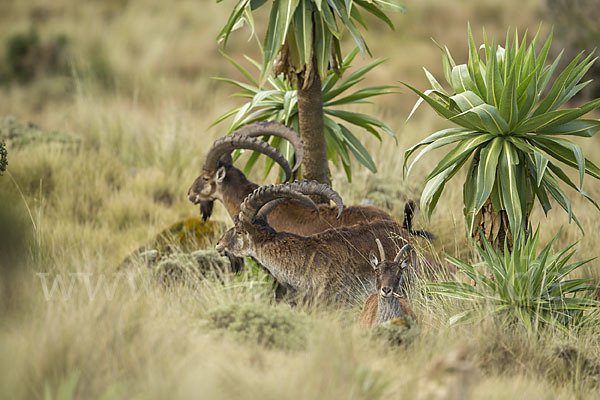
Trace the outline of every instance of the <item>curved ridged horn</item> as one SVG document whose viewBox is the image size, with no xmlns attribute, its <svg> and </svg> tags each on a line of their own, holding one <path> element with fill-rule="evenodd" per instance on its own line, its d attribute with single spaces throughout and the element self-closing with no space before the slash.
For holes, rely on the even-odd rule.
<svg viewBox="0 0 600 400">
<path fill-rule="evenodd" d="M 262 206 L 258 212 L 257 215 L 258 218 L 266 219 L 269 214 L 277 207 L 289 199 L 290 198 L 280 198 L 270 201 Z M 305 206 L 314 208 L 315 203 L 311 200 L 310 202 L 304 200 L 307 197 L 295 198 L 295 200 L 303 202 Z M 317 206 L 316 210 L 318 215 L 321 213 Z"/>
<path fill-rule="evenodd" d="M 223 137 L 214 142 L 207 154 L 204 166 L 205 171 L 212 171 L 216 170 L 219 160 L 223 155 L 231 153 L 234 149 L 247 149 L 256 151 L 269 157 L 282 167 L 286 175 L 286 181 L 292 177 L 292 171 L 285 157 L 276 149 L 264 141 L 258 138 L 235 134 Z"/>
<path fill-rule="evenodd" d="M 394 262 L 399 262 L 403 257 L 406 252 L 412 249 L 412 246 L 409 244 L 407 244 L 402 247 L 402 248 L 398 253 L 394 259 Z"/>
<path fill-rule="evenodd" d="M 291 172 L 297 172 L 303 161 L 305 152 L 303 140 L 301 138 L 294 130 L 278 122 L 272 121 L 262 121 L 249 124 L 241 127 L 232 133 L 252 137 L 261 137 L 266 135 L 279 137 L 285 139 L 293 145 L 296 157 L 296 162 Z"/>
<path fill-rule="evenodd" d="M 282 198 L 278 198 L 280 199 L 273 200 L 267 203 L 262 207 L 261 208 L 257 214 L 257 217 L 265 219 L 275 208 L 287 200 L 288 199 Z M 312 204 L 306 204 L 307 206 L 312 207 Z"/>
<path fill-rule="evenodd" d="M 304 203 L 309 204 L 318 211 L 318 206 L 306 195 L 293 189 L 290 184 L 281 184 L 277 185 L 270 185 L 259 187 L 249 194 L 241 205 L 241 209 L 239 215 L 239 221 L 243 223 L 251 223 L 254 218 L 262 207 L 269 202 L 277 199 L 286 198 L 290 198 L 298 200 Z"/>
<path fill-rule="evenodd" d="M 378 238 L 374 239 L 376 240 L 377 246 L 379 250 L 381 260 L 380 260 L 381 262 L 385 261 L 385 253 L 381 242 Z"/>
<path fill-rule="evenodd" d="M 341 218 L 340 217 L 343 211 L 344 206 L 343 201 L 340 195 L 328 185 L 319 183 L 316 181 L 296 181 L 288 184 L 295 190 L 307 195 L 314 195 L 323 197 L 334 202 L 338 209 L 338 213 L 337 218 Z"/>
</svg>

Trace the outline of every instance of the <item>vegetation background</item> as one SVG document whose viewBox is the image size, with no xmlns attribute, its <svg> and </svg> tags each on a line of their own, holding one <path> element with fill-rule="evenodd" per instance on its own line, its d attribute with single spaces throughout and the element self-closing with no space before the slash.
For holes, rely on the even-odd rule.
<svg viewBox="0 0 600 400">
<path fill-rule="evenodd" d="M 420 321 L 419 334 L 407 345 L 390 347 L 387 342 L 362 332 L 355 324 L 360 306 L 345 312 L 273 304 L 270 284 L 253 276 L 210 277 L 187 286 L 158 286 L 142 260 L 130 267 L 135 284 L 116 273 L 120 261 L 171 224 L 200 213 L 186 198 L 187 189 L 199 172 L 207 147 L 228 128 L 225 124 L 206 129 L 220 114 L 240 103 L 229 96 L 235 89 L 210 78 L 216 76 L 242 78 L 220 54 L 215 38 L 232 7 L 209 0 L 167 2 L 154 0 L 22 1 L 0 0 L 0 140 L 6 139 L 10 165 L 0 180 L 0 302 L 0 398 L 307 398 L 452 398 L 470 392 L 473 398 L 592 398 L 600 388 L 600 351 L 598 332 L 568 335 L 550 329 L 535 337 L 482 315 L 478 323 L 449 326 L 448 318 L 460 310 L 459 305 L 436 299 L 416 298 L 413 305 Z M 406 0 L 407 15 L 390 15 L 397 30 L 373 23 L 365 35 L 374 56 L 389 59 L 366 77 L 365 86 L 406 81 L 421 89 L 428 86 L 421 66 L 441 77 L 440 53 L 429 38 L 449 47 L 458 63 L 467 58 L 467 20 L 471 23 L 477 42 L 481 42 L 481 27 L 501 42 L 508 26 L 535 33 L 541 21 L 546 32 L 556 23 L 554 49 L 581 47 L 590 52 L 599 42 L 597 24 L 579 23 L 599 11 L 592 0 L 580 0 L 570 21 L 552 11 L 559 1 Z M 347 184 L 343 170 L 332 168 L 333 184 L 348 204 L 366 200 L 386 208 L 401 220 L 404 200 L 419 197 L 428 163 L 419 163 L 407 181 L 402 179 L 402 155 L 406 148 L 443 126 L 444 122 L 423 106 L 409 122 L 405 121 L 417 97 L 405 90 L 364 107 L 396 131 L 398 143 L 385 136 L 382 144 L 369 135 L 358 133 L 379 167 L 375 175 L 355 164 L 352 184 Z M 531 219 L 540 223 L 542 244 L 550 240 L 561 227 L 560 248 L 578 239 L 577 259 L 596 257 L 600 221 L 597 210 L 582 197 L 573 195 L 570 200 L 587 235 L 583 236 L 561 211 L 553 208 L 547 219 L 538 208 Z M 429 222 L 416 222 L 437 235 L 434 252 L 445 251 L 466 259 L 473 256 L 465 238 L 460 184 L 449 187 Z M 241 62 L 243 53 L 259 59 L 247 30 L 238 31 L 230 41 L 226 52 Z M 585 140 L 586 156 L 598 164 L 599 138 Z M 599 260 L 582 267 L 584 276 L 600 281 Z M 600 198 L 600 184 L 587 177 L 583 188 L 595 199 Z M 68 290 L 56 287 L 47 300 L 43 287 L 61 276 Z M 225 209 L 217 205 L 215 218 L 229 225 Z M 582 29 L 585 40 L 573 44 L 572 31 Z M 259 167 L 252 177 L 261 182 Z M 369 61 L 356 59 L 356 66 Z"/>
</svg>

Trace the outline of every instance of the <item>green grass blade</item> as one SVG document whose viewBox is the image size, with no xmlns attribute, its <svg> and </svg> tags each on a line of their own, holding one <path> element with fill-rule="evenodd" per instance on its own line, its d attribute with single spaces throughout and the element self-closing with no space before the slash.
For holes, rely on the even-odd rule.
<svg viewBox="0 0 600 400">
<path fill-rule="evenodd" d="M 451 73 L 452 85 L 456 93 L 461 93 L 467 91 L 471 91 L 480 96 L 479 90 L 470 75 L 468 67 L 466 64 L 461 64 L 453 68 Z"/>
<path fill-rule="evenodd" d="M 473 109 L 478 106 L 484 104 L 484 102 L 475 92 L 467 90 L 461 93 L 454 95 L 450 97 L 458 106 L 461 112 L 464 112 Z"/>
<path fill-rule="evenodd" d="M 498 107 L 503 89 L 503 84 L 500 73 L 495 47 L 495 41 L 490 48 L 486 50 L 487 56 L 486 62 L 487 66 L 486 81 L 486 85 L 488 89 L 487 103 L 496 107 Z"/>
<path fill-rule="evenodd" d="M 517 66 L 516 62 L 512 67 L 505 83 L 503 91 L 500 100 L 498 109 L 500 114 L 507 123 L 509 127 L 513 127 L 518 121 L 517 90 L 517 79 L 515 75 Z"/>
<path fill-rule="evenodd" d="M 495 137 L 490 134 L 479 134 L 472 138 L 461 141 L 456 147 L 446 154 L 426 179 L 427 181 L 447 169 L 456 164 L 456 163 L 472 154 L 476 149 L 493 139 Z"/>
<path fill-rule="evenodd" d="M 469 157 L 470 154 L 462 154 L 462 156 L 457 159 L 455 163 L 451 165 L 427 181 L 423 190 L 420 202 L 422 212 L 429 218 L 434 209 L 447 181 L 453 177 L 456 173 L 464 164 Z"/>
<path fill-rule="evenodd" d="M 294 18 L 295 27 L 294 32 L 300 56 L 300 61 L 302 65 L 309 65 L 312 61 L 313 28 L 312 15 L 313 10 L 311 1 L 302 1 L 302 3 L 296 10 L 294 15 L 295 19 Z"/>
<path fill-rule="evenodd" d="M 238 22 L 241 18 L 244 11 L 249 4 L 250 0 L 240 0 L 233 9 L 225 25 L 218 35 L 216 40 L 223 43 L 223 47 L 225 48 L 227 44 L 229 36 L 233 30 L 234 27 Z"/>
<path fill-rule="evenodd" d="M 477 213 L 488 199 L 494 186 L 496 176 L 499 157 L 503 147 L 504 139 L 501 137 L 497 137 L 482 148 L 479 164 L 477 170 L 477 180 L 475 201 L 474 208 L 467 212 Z"/>
<path fill-rule="evenodd" d="M 580 53 L 560 74 L 552 86 L 547 96 L 542 101 L 534 111 L 532 115 L 533 116 L 541 115 L 549 111 L 552 111 L 559 106 L 558 100 L 563 93 L 568 83 L 568 79 L 571 73 L 576 67 L 583 53 Z"/>
<path fill-rule="evenodd" d="M 488 104 L 482 104 L 459 114 L 449 119 L 453 121 L 471 114 L 478 119 L 469 119 L 470 123 L 479 127 L 483 127 L 485 131 L 496 135 L 500 135 L 509 131 L 509 127 L 507 123 L 500 114 L 497 108 Z"/>
<path fill-rule="evenodd" d="M 600 208 L 595 200 L 578 186 L 574 184 L 571 180 L 559 167 L 552 163 L 549 163 L 548 167 L 558 178 L 564 182 L 569 186 L 577 191 L 593 204 L 596 208 L 600 210 Z"/>
<path fill-rule="evenodd" d="M 600 120 L 576 120 L 548 128 L 537 129 L 536 133 L 547 135 L 565 135 L 570 136 L 591 137 L 600 130 Z"/>
<path fill-rule="evenodd" d="M 370 170 L 371 172 L 376 173 L 377 169 L 375 163 L 366 149 L 360 142 L 352 133 L 352 132 L 343 125 L 340 124 L 341 131 L 345 142 L 350 150 L 358 161 Z"/>
<path fill-rule="evenodd" d="M 392 22 L 387 15 L 374 5 L 366 1 L 360 0 L 354 0 L 357 6 L 361 7 L 374 16 L 388 25 L 393 31 L 395 28 Z"/>
<path fill-rule="evenodd" d="M 584 175 L 586 171 L 585 164 L 585 159 L 581 147 L 574 143 L 568 140 L 556 137 L 551 137 L 543 135 L 536 135 L 535 140 L 536 143 L 544 143 L 547 147 L 551 147 L 558 150 L 562 153 L 571 152 L 574 158 L 568 157 L 575 160 L 579 172 L 580 180 L 580 187 L 583 183 Z"/>
<path fill-rule="evenodd" d="M 513 235 L 515 235 L 522 229 L 522 218 L 523 212 L 517 186 L 516 167 L 518 163 L 518 158 L 512 144 L 508 141 L 504 141 L 499 163 L 498 173 L 500 181 L 501 193 L 503 201 Z"/>
<path fill-rule="evenodd" d="M 331 54 L 332 36 L 330 29 L 328 29 L 323 20 L 323 16 L 321 15 L 315 17 L 314 23 L 315 33 L 314 51 L 319 75 L 322 80 L 326 76 Z M 323 9 L 329 8 L 327 6 Z"/>
<path fill-rule="evenodd" d="M 383 10 L 387 11 L 391 11 L 403 13 L 406 13 L 406 8 L 397 0 L 372 0 L 373 3 L 379 6 Z"/>
<path fill-rule="evenodd" d="M 279 29 L 281 24 L 279 20 L 281 17 L 279 10 L 280 2 L 286 0 L 273 0 L 273 3 L 270 14 L 266 32 L 263 44 L 263 60 L 262 73 L 260 81 L 260 86 L 262 86 L 270 74 L 275 57 L 283 43 L 282 37 L 286 34 Z"/>
<path fill-rule="evenodd" d="M 539 148 L 554 158 L 563 163 L 572 167 L 580 168 L 580 164 L 573 154 L 572 150 L 545 138 L 541 138 L 541 140 L 535 138 L 533 139 Z M 600 179 L 600 169 L 592 162 L 587 159 L 584 159 L 584 165 L 585 173 L 597 179 Z"/>
</svg>

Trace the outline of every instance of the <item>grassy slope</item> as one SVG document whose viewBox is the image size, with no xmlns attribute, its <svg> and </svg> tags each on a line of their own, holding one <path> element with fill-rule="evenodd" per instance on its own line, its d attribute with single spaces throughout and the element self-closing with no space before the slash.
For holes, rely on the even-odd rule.
<svg viewBox="0 0 600 400">
<path fill-rule="evenodd" d="M 65 275 L 76 271 L 92 273 L 92 286 L 103 273 L 110 280 L 117 262 L 166 226 L 197 211 L 184 197 L 199 168 L 207 146 L 219 135 L 219 128 L 205 129 L 211 121 L 234 104 L 229 88 L 210 80 L 209 76 L 234 74 L 219 55 L 214 38 L 225 20 L 228 4 L 182 2 L 172 5 L 156 0 L 85 2 L 63 0 L 53 2 L 33 1 L 0 3 L 0 39 L 35 25 L 43 39 L 62 32 L 68 36 L 71 66 L 77 79 L 43 75 L 30 84 L 1 89 L 0 110 L 49 129 L 72 132 L 82 139 L 78 151 L 51 144 L 9 149 L 11 175 L 0 178 L 3 208 L 13 207 L 31 229 L 30 255 L 21 273 L 5 274 L 10 291 L 0 318 L 0 398 L 41 398 L 46 385 L 52 393 L 69 377 L 80 373 L 77 398 L 95 398 L 107 390 L 116 392 L 115 399 L 136 394 L 141 398 L 324 398 L 430 397 L 426 394 L 438 387 L 471 387 L 475 398 L 558 398 L 587 397 L 593 389 L 584 377 L 598 373 L 600 352 L 591 334 L 569 339 L 552 332 L 530 341 L 520 334 L 496 326 L 486 318 L 481 325 L 446 328 L 447 317 L 455 309 L 421 299 L 413 304 L 421 320 L 421 336 L 409 347 L 392 349 L 365 336 L 353 323 L 357 310 L 345 313 L 308 309 L 301 311 L 308 322 L 304 351 L 267 350 L 248 341 L 243 344 L 206 326 L 207 313 L 216 307 L 250 302 L 263 311 L 271 309 L 269 289 L 244 279 L 230 283 L 225 290 L 213 280 L 198 283 L 201 287 L 164 290 L 153 285 L 143 273 L 135 275 L 135 283 L 151 287 L 134 295 L 122 279 L 111 296 L 100 294 L 91 302 L 84 285 L 76 284 L 68 302 L 56 295 L 46 303 L 37 272 Z M 506 25 L 535 29 L 541 18 L 538 2 L 465 1 L 460 4 L 431 0 L 407 2 L 409 15 L 393 17 L 399 28 L 394 32 L 375 26 L 368 35 L 375 55 L 390 58 L 369 80 L 372 85 L 404 80 L 424 88 L 422 64 L 439 76 L 439 55 L 429 36 L 449 46 L 457 60 L 464 60 L 466 22 L 469 18 L 476 32 L 482 24 L 491 32 L 504 32 Z M 410 123 L 404 121 L 416 98 L 406 92 L 369 107 L 398 132 L 398 147 L 365 140 L 380 169 L 377 179 L 418 195 L 429 162 L 422 162 L 407 182 L 402 181 L 401 155 L 406 147 L 443 126 L 433 114 L 423 108 Z M 419 222 L 441 237 L 436 246 L 467 257 L 463 229 L 460 185 L 450 185 L 430 223 Z M 596 256 L 597 211 L 573 194 L 573 205 L 588 235 L 581 237 L 575 226 L 564 227 L 561 238 L 565 243 L 581 238 L 577 258 Z M 344 185 L 344 172 L 334 170 L 334 183 L 349 204 L 362 199 L 375 180 L 366 170 L 356 170 L 353 185 Z M 540 221 L 547 240 L 566 222 L 566 217 L 558 210 Z M 227 50 L 234 55 L 256 51 L 240 32 Z M 587 154 L 597 163 L 598 138 L 587 142 Z M 599 199 L 600 185 L 588 178 L 585 190 Z M 218 205 L 215 217 L 228 222 L 225 211 Z M 459 352 L 470 361 L 444 360 Z M 596 261 L 585 272 L 598 278 Z M 563 356 L 571 349 L 583 357 Z M 279 305 L 292 320 L 296 314 Z"/>
</svg>

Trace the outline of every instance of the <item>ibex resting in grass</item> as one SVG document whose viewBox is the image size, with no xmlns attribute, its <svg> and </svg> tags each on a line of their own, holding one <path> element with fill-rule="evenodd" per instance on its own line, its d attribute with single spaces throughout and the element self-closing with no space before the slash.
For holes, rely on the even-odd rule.
<svg viewBox="0 0 600 400">
<path fill-rule="evenodd" d="M 265 186 L 255 190 L 243 202 L 240 213 L 235 219 L 235 225 L 222 237 L 217 245 L 217 251 L 226 251 L 238 257 L 252 256 L 270 272 L 280 284 L 288 288 L 313 296 L 322 296 L 336 301 L 349 302 L 375 290 L 375 275 L 367 257 L 369 253 L 377 248 L 375 239 L 380 238 L 383 248 L 397 249 L 396 240 L 402 245 L 412 239 L 410 233 L 394 221 L 377 219 L 373 222 L 329 229 L 320 233 L 304 236 L 293 233 L 276 231 L 267 221 L 261 208 L 270 202 L 279 199 L 291 199 L 311 205 L 316 211 L 317 207 L 307 195 L 320 195 L 333 201 L 337 204 L 338 215 L 342 215 L 343 205 L 341 197 L 327 185 L 307 181 Z"/>
<path fill-rule="evenodd" d="M 371 263 L 376 275 L 376 291 L 367 298 L 363 307 L 360 317 L 360 323 L 363 327 L 370 328 L 398 318 L 411 318 L 416 320 L 416 316 L 404 298 L 405 294 L 405 285 L 408 281 L 407 277 L 409 264 L 411 259 L 410 252 L 412 252 L 412 248 L 410 244 L 405 244 L 397 254 L 393 261 L 386 260 L 383 247 L 379 239 L 375 239 L 377 244 L 381 260 L 378 260 L 374 253 L 370 253 Z"/>
<path fill-rule="evenodd" d="M 202 215 L 205 220 L 211 216 L 214 200 L 221 200 L 232 218 L 240 212 L 241 205 L 245 198 L 259 186 L 249 181 L 243 173 L 232 165 L 231 152 L 236 149 L 250 149 L 266 155 L 278 163 L 286 173 L 286 180 L 290 179 L 302 162 L 304 154 L 303 142 L 293 130 L 279 123 L 273 122 L 256 122 L 240 128 L 230 135 L 216 140 L 208 152 L 202 174 L 194 182 L 187 193 L 190 201 L 201 206 Z M 381 219 L 393 220 L 392 216 L 377 207 L 365 205 L 356 205 L 345 208 L 341 216 L 337 216 L 337 208 L 323 204 L 319 205 L 318 211 L 307 205 L 288 199 L 271 204 L 272 209 L 268 215 L 268 222 L 276 231 L 285 231 L 303 235 L 308 235 L 326 230 L 330 228 L 349 225 Z M 271 135 L 286 139 L 295 147 L 296 165 L 292 169 L 281 153 L 276 149 L 258 138 L 265 135 Z"/>
</svg>

